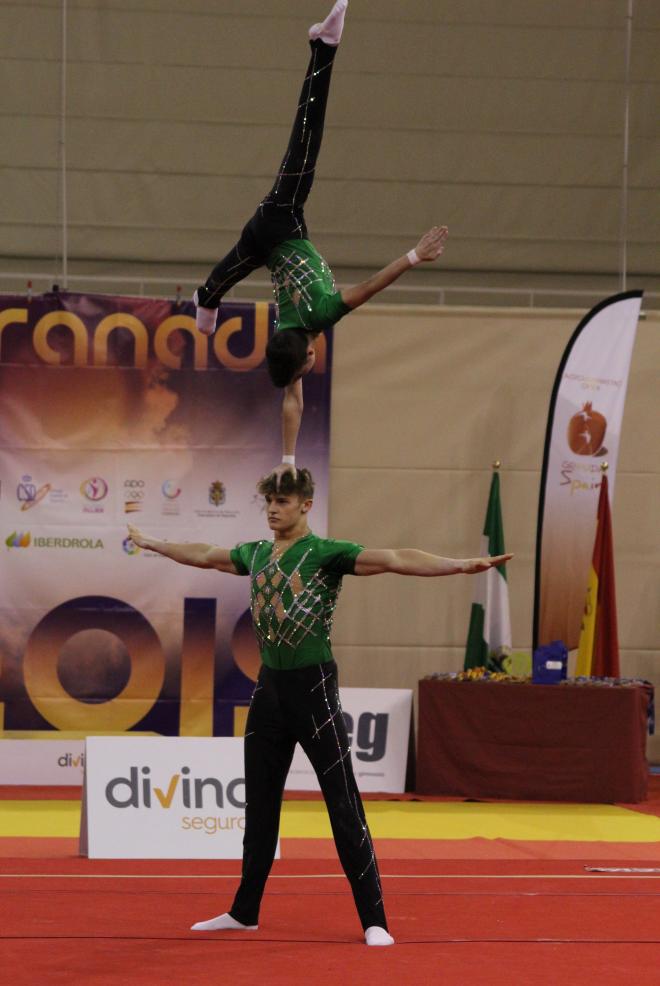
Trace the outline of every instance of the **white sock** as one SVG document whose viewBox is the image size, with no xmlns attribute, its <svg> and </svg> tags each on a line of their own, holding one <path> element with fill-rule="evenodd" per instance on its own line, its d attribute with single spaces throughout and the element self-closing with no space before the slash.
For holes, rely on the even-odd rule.
<svg viewBox="0 0 660 986">
<path fill-rule="evenodd" d="M 258 926 L 247 926 L 237 921 L 228 913 L 224 913 L 212 919 L 196 923 L 191 928 L 192 931 L 207 931 L 230 930 L 257 930 Z"/>
<path fill-rule="evenodd" d="M 394 939 L 384 928 L 377 926 L 371 926 L 365 930 L 365 941 L 368 946 L 386 946 L 394 944 Z"/>
<path fill-rule="evenodd" d="M 323 22 L 315 24 L 309 29 L 309 39 L 314 40 L 319 39 L 331 46 L 337 46 L 341 39 L 348 0 L 336 0 L 336 1 L 330 12 Z"/>
<path fill-rule="evenodd" d="M 217 317 L 218 309 L 211 309 L 203 307 L 198 304 L 198 293 L 196 290 L 193 296 L 193 302 L 196 307 L 196 325 L 199 331 L 206 335 L 212 335 L 215 330 Z"/>
</svg>

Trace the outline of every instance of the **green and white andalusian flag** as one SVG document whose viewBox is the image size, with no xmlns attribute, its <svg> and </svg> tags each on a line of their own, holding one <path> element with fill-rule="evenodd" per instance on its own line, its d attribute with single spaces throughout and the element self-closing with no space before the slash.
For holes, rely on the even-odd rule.
<svg viewBox="0 0 660 986">
<path fill-rule="evenodd" d="M 505 565 L 474 576 L 475 592 L 471 613 L 464 663 L 464 668 L 496 666 L 501 658 L 511 650 L 510 610 Z M 505 553 L 500 497 L 499 472 L 493 472 L 485 523 L 481 540 L 480 555 L 497 555 Z"/>
</svg>

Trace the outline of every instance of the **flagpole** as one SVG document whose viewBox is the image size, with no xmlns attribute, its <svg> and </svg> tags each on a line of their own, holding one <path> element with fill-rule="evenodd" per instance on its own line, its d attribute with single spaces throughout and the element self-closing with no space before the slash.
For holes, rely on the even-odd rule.
<svg viewBox="0 0 660 986">
<path fill-rule="evenodd" d="M 601 486 L 602 484 L 602 479 L 607 476 L 608 468 L 609 470 L 609 465 L 608 461 L 603 461 L 600 466 L 601 476 Z M 608 485 L 608 500 L 609 498 L 609 483 Z"/>
</svg>

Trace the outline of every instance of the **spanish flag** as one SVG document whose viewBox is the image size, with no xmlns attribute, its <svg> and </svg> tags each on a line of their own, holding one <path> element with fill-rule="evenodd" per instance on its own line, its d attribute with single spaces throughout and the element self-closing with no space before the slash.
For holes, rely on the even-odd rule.
<svg viewBox="0 0 660 986">
<path fill-rule="evenodd" d="M 620 677 L 612 532 L 607 475 L 603 472 L 597 512 L 597 529 L 578 646 L 576 675 Z"/>
</svg>

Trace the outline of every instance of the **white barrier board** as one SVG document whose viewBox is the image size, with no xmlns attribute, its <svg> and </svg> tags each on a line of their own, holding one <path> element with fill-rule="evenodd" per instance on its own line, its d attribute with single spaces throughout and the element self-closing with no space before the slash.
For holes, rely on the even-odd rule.
<svg viewBox="0 0 660 986">
<path fill-rule="evenodd" d="M 339 688 L 340 698 L 349 736 L 352 765 L 360 792 L 381 792 L 404 793 L 412 708 L 412 689 Z M 297 744 L 286 784 L 286 790 L 320 790 L 316 776 L 306 755 Z"/>
<path fill-rule="evenodd" d="M 80 852 L 92 858 L 147 858 L 214 859 L 241 858 L 244 827 L 245 792 L 242 738 L 138 737 L 89 737 L 86 741 Z"/>
<path fill-rule="evenodd" d="M 82 784 L 84 760 L 84 740 L 50 739 L 1 739 L 0 744 L 0 785 L 11 785 L 78 786 Z M 57 737 L 57 731 L 52 736 Z"/>
<path fill-rule="evenodd" d="M 403 792 L 404 788 L 408 748 L 412 695 L 411 690 L 341 688 L 340 693 L 352 747 L 352 762 L 359 789 L 365 791 Z M 85 753 L 85 740 L 53 739 L 8 739 L 0 741 L 0 785 L 43 785 L 62 786 L 82 784 Z M 286 786 L 288 790 L 318 790 L 318 784 L 305 754 L 297 747 Z M 134 735 L 118 739 L 142 742 L 150 738 Z"/>
</svg>

